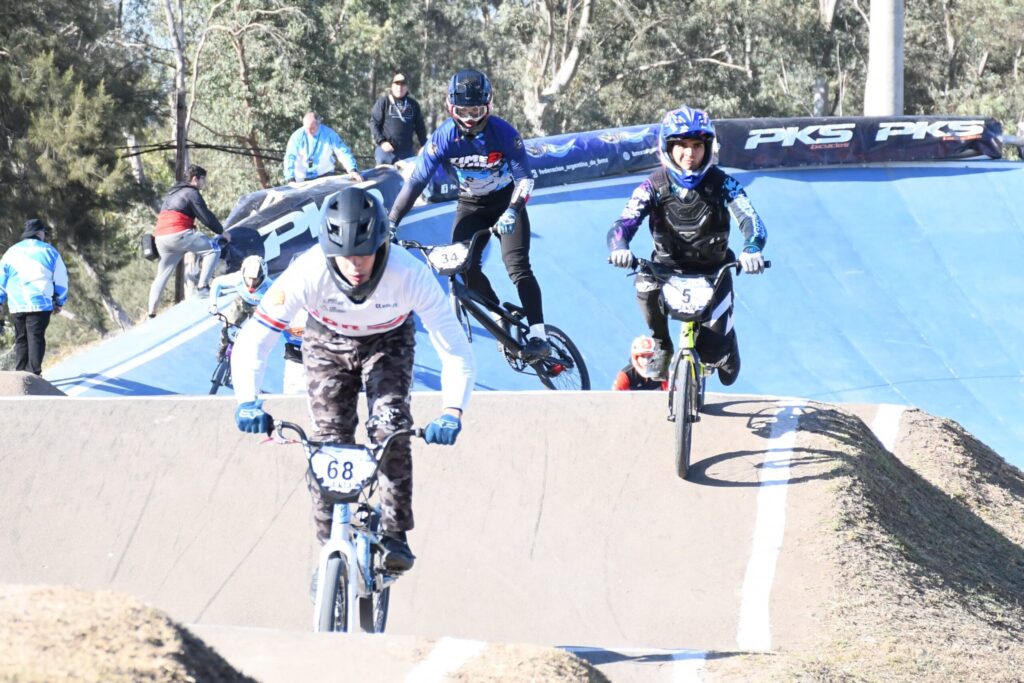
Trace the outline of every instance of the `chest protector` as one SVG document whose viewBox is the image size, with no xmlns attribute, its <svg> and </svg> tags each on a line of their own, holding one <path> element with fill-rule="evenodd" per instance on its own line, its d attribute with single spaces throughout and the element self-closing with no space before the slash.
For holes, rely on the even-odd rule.
<svg viewBox="0 0 1024 683">
<path fill-rule="evenodd" d="M 665 169 L 658 169 L 650 177 L 655 193 L 656 204 L 652 216 L 653 236 L 657 260 L 679 267 L 712 268 L 726 261 L 730 223 L 730 216 L 720 190 L 721 184 L 716 169 L 711 169 L 697 188 L 688 190 L 681 197 L 674 193 Z"/>
</svg>

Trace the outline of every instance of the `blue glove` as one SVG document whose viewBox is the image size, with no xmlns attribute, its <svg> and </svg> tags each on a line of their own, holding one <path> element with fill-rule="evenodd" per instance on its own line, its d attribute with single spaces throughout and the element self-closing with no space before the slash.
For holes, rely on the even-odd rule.
<svg viewBox="0 0 1024 683">
<path fill-rule="evenodd" d="M 449 445 L 453 445 L 461 429 L 461 423 L 460 419 L 448 414 L 443 414 L 428 425 L 426 429 L 424 438 L 427 443 Z"/>
<path fill-rule="evenodd" d="M 257 401 L 246 402 L 239 405 L 235 414 L 236 424 L 240 431 L 257 434 L 268 434 L 273 426 L 273 418 L 262 409 L 262 400 L 255 400 Z"/>
<path fill-rule="evenodd" d="M 499 235 L 507 235 L 512 233 L 515 229 L 516 221 L 518 217 L 518 213 L 514 208 L 508 207 L 494 226 Z"/>
</svg>

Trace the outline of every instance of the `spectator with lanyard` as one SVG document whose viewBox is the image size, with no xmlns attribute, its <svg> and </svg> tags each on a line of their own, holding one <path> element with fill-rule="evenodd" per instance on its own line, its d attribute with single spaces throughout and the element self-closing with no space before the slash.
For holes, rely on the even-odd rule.
<svg viewBox="0 0 1024 683">
<path fill-rule="evenodd" d="M 369 438 L 379 444 L 391 433 L 411 426 L 410 400 L 415 344 L 413 312 L 419 316 L 441 361 L 442 414 L 426 427 L 426 442 L 452 445 L 461 429 L 461 416 L 471 393 L 474 371 L 472 351 L 442 289 L 427 266 L 399 246 L 390 244 L 387 214 L 379 199 L 361 187 L 351 186 L 327 197 L 322 204 L 318 246 L 303 253 L 278 277 L 257 308 L 253 321 L 238 334 L 232 355 L 232 372 L 237 402 L 236 424 L 243 432 L 266 433 L 274 423 L 256 396 L 268 357 L 280 334 L 304 308 L 308 314 L 301 342 L 314 440 L 337 443 L 353 443 L 356 428 L 358 395 L 365 384 L 369 418 L 366 425 Z M 413 528 L 411 447 L 407 438 L 394 444 L 381 469 L 380 490 L 385 568 L 395 572 L 411 569 L 414 561 L 405 533 Z M 318 538 L 322 544 L 329 535 L 331 508 L 320 496 L 319 486 L 309 478 Z"/>
<path fill-rule="evenodd" d="M 186 181 L 175 183 L 164 198 L 154 231 L 155 242 L 160 258 L 157 268 L 157 275 L 150 289 L 148 307 L 149 318 L 155 317 L 159 300 L 168 279 L 186 253 L 196 253 L 201 259 L 201 270 L 197 286 L 199 295 L 204 297 L 209 291 L 209 282 L 220 253 L 211 240 L 195 230 L 195 220 L 199 220 L 226 243 L 231 240 L 217 218 L 208 208 L 200 192 L 207 184 L 207 171 L 198 165 L 189 165 L 186 174 Z"/>
<path fill-rule="evenodd" d="M 421 148 L 427 140 L 425 124 L 419 103 L 408 93 L 408 84 L 404 75 L 395 72 L 388 92 L 382 95 L 375 103 L 371 111 L 370 124 L 370 131 L 375 146 L 375 159 L 378 164 L 393 164 L 398 160 L 414 156 L 413 135 L 417 138 Z"/>
<path fill-rule="evenodd" d="M 447 99 L 450 118 L 433 133 L 428 144 L 417 158 L 414 171 L 405 183 L 390 212 L 390 218 L 395 229 L 408 212 L 439 166 L 445 164 L 453 169 L 459 183 L 459 197 L 452 232 L 452 241 L 467 241 L 480 231 L 485 233 L 477 242 L 470 267 L 465 276 L 467 286 L 499 306 L 499 300 L 481 266 L 483 250 L 490 236 L 486 231 L 494 226 L 499 235 L 503 260 L 510 278 L 516 287 L 530 326 L 525 352 L 527 356 L 537 359 L 545 357 L 550 353 L 543 317 L 541 289 L 529 262 L 530 224 L 526 208 L 533 186 L 523 139 L 512 125 L 491 113 L 492 91 L 490 82 L 484 74 L 475 70 L 462 70 L 450 79 Z"/>
<path fill-rule="evenodd" d="M 646 376 L 648 364 L 657 347 L 655 340 L 649 336 L 637 336 L 631 344 L 630 363 L 617 373 L 612 386 L 612 390 L 621 391 L 654 390 L 667 390 L 667 381 L 652 379 Z"/>
<path fill-rule="evenodd" d="M 15 335 L 14 349 L 15 357 L 15 370 L 41 375 L 42 363 L 46 348 L 45 333 L 52 315 L 61 311 L 68 297 L 68 276 L 66 267 L 58 251 L 44 240 L 49 229 L 42 219 L 32 218 L 25 223 L 21 240 L 10 247 L 0 260 L 0 306 L 6 301 L 13 323 Z M 3 330 L 4 320 L 0 316 L 0 334 Z"/>
<path fill-rule="evenodd" d="M 211 286 L 209 313 L 214 316 L 219 312 L 218 299 L 223 288 L 235 293 L 236 297 L 224 315 L 229 323 L 239 326 L 251 317 L 256 307 L 273 282 L 268 276 L 267 264 L 260 255 L 250 255 L 243 260 L 239 271 L 215 278 Z M 217 355 L 218 360 L 222 357 L 228 344 L 227 327 L 222 330 L 220 346 Z"/>
<path fill-rule="evenodd" d="M 287 144 L 283 170 L 285 182 L 312 180 L 323 176 L 332 175 L 335 171 L 335 156 L 344 168 L 349 178 L 360 183 L 363 179 L 358 169 L 357 161 L 349 148 L 334 130 L 320 122 L 318 115 L 314 111 L 309 111 L 303 117 L 302 126 L 291 135 Z"/>
<path fill-rule="evenodd" d="M 629 243 L 647 216 L 654 243 L 653 261 L 677 269 L 700 274 L 713 274 L 724 264 L 737 258 L 729 248 L 730 214 L 735 218 L 746 242 L 739 259 L 743 272 L 761 274 L 765 267 L 762 253 L 767 237 L 766 229 L 739 182 L 712 163 L 715 129 L 706 112 L 686 107 L 666 112 L 662 120 L 659 138 L 659 158 L 661 165 L 635 189 L 624 210 L 607 235 L 610 260 L 616 267 L 629 268 L 634 258 L 629 249 Z M 699 335 L 697 351 L 704 362 L 717 368 L 720 381 L 727 386 L 734 383 L 740 370 L 740 358 L 736 333 L 733 327 L 733 290 L 731 273 L 726 273 L 711 303 L 712 316 Z M 657 346 L 648 364 L 648 377 L 665 380 L 673 346 L 666 316 L 659 302 L 661 285 L 651 277 L 641 275 L 636 278 L 637 299 Z"/>
</svg>

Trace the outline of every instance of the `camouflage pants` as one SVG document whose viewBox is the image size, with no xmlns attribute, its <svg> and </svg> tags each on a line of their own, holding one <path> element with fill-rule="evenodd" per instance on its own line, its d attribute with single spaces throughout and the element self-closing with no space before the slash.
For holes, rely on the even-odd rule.
<svg viewBox="0 0 1024 683">
<path fill-rule="evenodd" d="M 370 439 L 378 443 L 395 431 L 411 426 L 410 393 L 413 376 L 414 346 L 414 325 L 411 318 L 395 329 L 385 333 L 364 337 L 346 337 L 335 334 L 311 317 L 305 328 L 302 352 L 314 440 L 353 444 L 358 420 L 357 403 L 359 392 L 365 385 L 369 416 L 366 427 Z M 389 531 L 405 531 L 413 528 L 411 447 L 407 437 L 393 443 L 380 470 L 379 491 L 382 513 L 382 527 Z M 332 507 L 322 500 L 318 485 L 307 475 L 307 484 L 313 499 L 313 513 L 318 539 L 322 544 L 329 535 Z"/>
</svg>

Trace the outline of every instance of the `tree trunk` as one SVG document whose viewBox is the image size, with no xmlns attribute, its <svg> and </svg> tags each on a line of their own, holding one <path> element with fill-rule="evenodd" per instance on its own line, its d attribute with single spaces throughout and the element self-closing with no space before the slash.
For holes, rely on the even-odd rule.
<svg viewBox="0 0 1024 683">
<path fill-rule="evenodd" d="M 75 245 L 71 244 L 72 249 L 82 267 L 84 273 L 96 283 L 100 296 L 102 305 L 114 324 L 123 331 L 132 327 L 132 321 L 121 305 L 113 298 L 106 283 L 100 276 L 87 257 Z"/>
<path fill-rule="evenodd" d="M 253 92 L 245 47 L 239 35 L 232 35 L 232 40 L 239 62 L 239 77 L 242 88 L 244 105 L 248 113 L 249 123 L 249 130 L 244 137 L 245 144 L 252 153 L 252 158 L 258 181 L 263 189 L 271 186 L 270 177 L 264 162 L 256 131 L 252 124 L 255 117 L 255 108 L 253 98 Z"/>
<path fill-rule="evenodd" d="M 175 144 L 175 177 L 178 181 L 183 180 L 188 163 L 187 134 L 188 130 L 187 83 L 187 65 L 185 51 L 184 15 L 183 0 L 177 0 L 177 17 L 171 4 L 172 0 L 164 0 L 164 7 L 175 60 L 174 90 L 171 104 L 173 113 L 173 124 Z"/>
<path fill-rule="evenodd" d="M 547 30 L 541 39 L 543 43 L 539 48 L 541 55 L 534 85 L 526 87 L 524 113 L 530 125 L 532 134 L 540 136 L 547 135 L 550 121 L 549 105 L 559 97 L 570 85 L 577 71 L 592 14 L 593 0 L 580 0 L 579 17 L 575 32 L 569 30 L 573 12 L 573 0 L 571 0 L 565 10 L 566 34 L 572 33 L 571 37 L 567 35 L 562 35 L 562 50 L 555 50 L 555 41 L 559 39 L 552 30 L 551 9 L 545 2 Z M 557 51 L 562 57 L 552 76 L 548 75 L 551 58 Z"/>
</svg>

